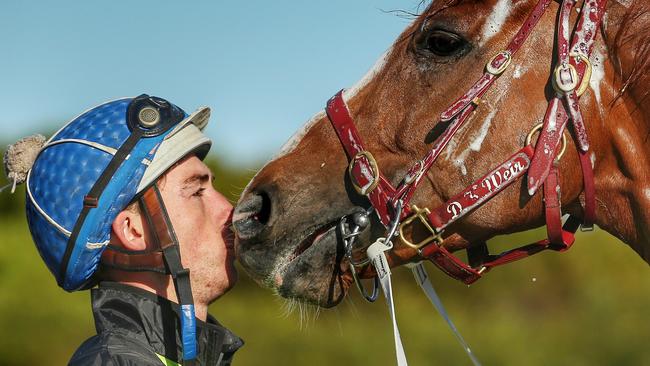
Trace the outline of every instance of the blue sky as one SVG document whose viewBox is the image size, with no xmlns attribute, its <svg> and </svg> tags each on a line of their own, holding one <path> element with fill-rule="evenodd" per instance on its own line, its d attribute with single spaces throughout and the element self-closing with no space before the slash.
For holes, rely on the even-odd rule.
<svg viewBox="0 0 650 366">
<path fill-rule="evenodd" d="M 409 21 L 381 10 L 415 10 L 420 0 L 340 0 L 316 2 L 279 1 L 101 1 L 79 0 L 43 1 L 3 0 L 0 4 L 0 98 L 2 105 L 0 142 L 5 143 L 36 132 L 50 133 L 84 110 L 107 100 L 146 93 L 166 98 L 190 112 L 199 105 L 208 105 L 214 110 L 207 132 L 214 141 L 213 152 L 231 165 L 254 167 L 267 159 L 312 115 L 322 108 L 327 99 L 339 89 L 352 86 L 375 62 L 407 25 Z"/>
</svg>

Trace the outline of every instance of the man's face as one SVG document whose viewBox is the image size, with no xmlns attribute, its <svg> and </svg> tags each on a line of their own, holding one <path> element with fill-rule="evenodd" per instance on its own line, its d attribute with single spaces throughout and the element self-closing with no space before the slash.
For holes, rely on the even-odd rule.
<svg viewBox="0 0 650 366">
<path fill-rule="evenodd" d="M 201 160 L 194 156 L 190 156 L 178 163 L 166 173 L 160 187 L 161 194 L 180 244 L 182 263 L 184 267 L 190 269 L 190 275 L 195 301 L 212 302 L 233 286 L 238 278 L 234 263 L 234 254 L 233 235 L 229 228 L 233 208 L 226 198 L 214 189 L 212 185 L 213 176 L 210 170 Z"/>
</svg>

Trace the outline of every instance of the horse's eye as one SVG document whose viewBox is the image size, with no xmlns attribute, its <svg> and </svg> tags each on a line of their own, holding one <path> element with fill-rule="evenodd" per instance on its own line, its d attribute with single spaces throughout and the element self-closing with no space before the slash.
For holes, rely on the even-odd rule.
<svg viewBox="0 0 650 366">
<path fill-rule="evenodd" d="M 452 56 L 464 49 L 466 42 L 462 37 L 456 34 L 442 30 L 434 30 L 427 35 L 425 44 L 423 46 L 435 55 L 445 57 Z"/>
</svg>

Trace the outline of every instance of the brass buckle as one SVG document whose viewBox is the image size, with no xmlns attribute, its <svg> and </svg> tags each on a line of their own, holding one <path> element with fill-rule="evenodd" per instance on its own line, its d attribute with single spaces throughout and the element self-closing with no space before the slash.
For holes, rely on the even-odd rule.
<svg viewBox="0 0 650 366">
<path fill-rule="evenodd" d="M 525 146 L 526 146 L 530 145 L 533 137 L 537 132 L 541 131 L 543 127 L 543 123 L 541 123 L 533 127 L 533 128 L 529 133 L 526 138 L 526 141 Z M 557 155 L 556 160 L 556 161 L 560 161 L 560 160 L 563 156 L 566 150 L 567 145 L 567 141 L 566 136 L 563 132 L 562 137 L 562 145 L 561 149 Z"/>
<path fill-rule="evenodd" d="M 428 215 L 430 214 L 430 210 L 427 208 L 420 209 L 415 205 L 411 207 L 413 214 L 406 219 L 400 224 L 399 231 L 399 236 L 402 242 L 406 245 L 417 250 L 428 244 L 432 242 L 436 242 L 436 244 L 440 244 L 442 241 L 441 233 L 437 233 L 431 226 L 428 220 Z M 432 235 L 426 238 L 418 243 L 414 243 L 409 240 L 405 238 L 403 230 L 408 225 L 412 224 L 416 219 L 420 221 L 428 231 L 430 231 Z"/>
<path fill-rule="evenodd" d="M 568 63 L 565 65 L 560 64 L 556 67 L 554 72 L 553 85 L 555 90 L 559 92 L 565 93 L 569 93 L 576 89 L 578 85 L 578 74 L 576 68 L 572 64 Z M 562 77 L 565 73 L 569 74 L 570 81 L 564 82 Z"/>
<path fill-rule="evenodd" d="M 356 154 L 350 162 L 348 169 L 348 173 L 351 179 L 350 179 L 353 186 L 358 193 L 365 196 L 369 194 L 376 188 L 379 183 L 379 169 L 377 163 L 372 154 L 368 151 L 364 150 Z M 359 187 L 358 183 L 353 175 L 352 170 L 357 160 L 364 157 L 369 161 L 372 171 L 373 177 L 371 182 L 367 185 L 363 187 Z"/>
<path fill-rule="evenodd" d="M 507 68 L 510 64 L 512 60 L 512 55 L 507 51 L 501 51 L 491 58 L 489 62 L 486 65 L 486 71 L 491 74 L 497 76 L 503 73 Z M 506 60 L 501 66 L 497 67 L 492 66 L 492 64 L 499 56 L 505 57 Z"/>
</svg>

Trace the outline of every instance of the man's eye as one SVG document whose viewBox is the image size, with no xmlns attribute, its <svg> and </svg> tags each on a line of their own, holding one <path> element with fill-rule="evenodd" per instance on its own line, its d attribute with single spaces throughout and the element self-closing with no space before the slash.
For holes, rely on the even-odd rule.
<svg viewBox="0 0 650 366">
<path fill-rule="evenodd" d="M 205 188 L 201 188 L 197 190 L 192 196 L 198 197 L 202 197 L 205 190 Z"/>
</svg>

